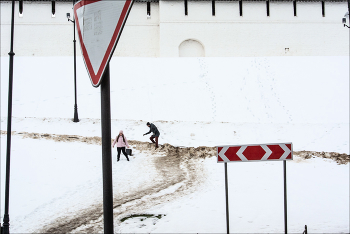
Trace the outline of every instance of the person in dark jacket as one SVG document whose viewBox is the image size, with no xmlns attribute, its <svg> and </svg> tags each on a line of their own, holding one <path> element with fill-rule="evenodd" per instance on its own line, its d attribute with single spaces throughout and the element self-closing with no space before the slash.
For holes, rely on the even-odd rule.
<svg viewBox="0 0 350 234">
<path fill-rule="evenodd" d="M 144 136 L 152 132 L 153 133 L 151 137 L 150 136 L 150 140 L 154 143 L 155 143 L 155 148 L 158 148 L 158 139 L 160 135 L 160 133 L 155 125 L 151 123 L 147 122 L 147 126 L 150 128 L 149 132 L 148 132 L 142 135 L 144 135 Z M 154 140 L 155 138 L 155 142 Z"/>
</svg>

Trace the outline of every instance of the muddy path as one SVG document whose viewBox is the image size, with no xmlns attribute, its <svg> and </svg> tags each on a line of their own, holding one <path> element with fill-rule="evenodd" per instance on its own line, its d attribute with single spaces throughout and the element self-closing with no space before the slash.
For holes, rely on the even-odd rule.
<svg viewBox="0 0 350 234">
<path fill-rule="evenodd" d="M 129 140 L 129 145 L 136 150 L 151 155 L 149 164 L 152 164 L 153 170 L 157 171 L 156 179 L 141 189 L 136 191 L 132 191 L 125 196 L 113 197 L 115 227 L 124 218 L 131 215 L 142 213 L 147 209 L 174 199 L 180 196 L 191 193 L 199 185 L 205 180 L 205 172 L 201 162 L 207 157 L 211 157 L 215 155 L 215 147 L 185 148 L 175 147 L 168 144 L 161 145 L 156 151 L 153 145 L 149 143 Z M 90 206 L 74 214 L 64 215 L 52 222 L 43 226 L 40 230 L 34 231 L 40 233 L 92 233 L 103 232 L 103 206 L 102 202 Z M 87 144 L 101 144 L 101 138 L 97 137 L 87 137 L 72 135 L 64 135 L 37 133 L 19 132 L 12 132 L 12 135 L 17 135 L 26 138 L 52 140 L 58 142 L 79 142 Z M 0 134 L 7 134 L 3 130 Z"/>
<path fill-rule="evenodd" d="M 75 135 L 69 135 L 49 134 L 39 133 L 17 132 L 13 131 L 11 135 L 19 135 L 25 138 L 40 139 L 44 139 L 53 140 L 59 142 L 71 142 L 76 141 L 85 143 L 90 144 L 96 144 L 101 145 L 101 138 L 96 136 L 92 137 L 87 137 Z M 173 152 L 173 151 L 180 155 L 188 154 L 193 155 L 197 157 L 209 157 L 216 156 L 215 147 L 208 147 L 206 146 L 194 148 L 195 147 L 176 147 L 169 144 L 161 145 L 158 151 L 168 153 L 168 151 Z M 346 164 L 350 162 L 350 156 L 344 153 L 330 152 L 304 151 L 293 151 L 293 156 L 298 156 L 304 159 L 310 159 L 316 157 L 331 159 L 335 161 L 340 165 L 342 164 Z M 129 141 L 132 146 L 136 146 L 136 149 L 141 150 L 151 150 L 151 146 L 149 143 L 138 141 L 133 141 L 131 140 Z M 6 131 L 1 131 L 2 136 L 7 133 Z M 113 141 L 113 139 L 110 140 Z"/>
<path fill-rule="evenodd" d="M 130 146 L 134 149 L 152 155 L 150 163 L 157 172 L 156 180 L 139 190 L 133 191 L 127 195 L 114 198 L 114 214 L 115 226 L 119 224 L 123 218 L 135 214 L 139 214 L 148 209 L 159 204 L 161 204 L 192 192 L 206 179 L 206 173 L 201 163 L 205 158 L 216 156 L 216 147 L 178 147 L 167 144 L 161 145 L 156 151 L 151 143 L 129 140 Z M 102 202 L 95 204 L 72 215 L 60 217 L 53 222 L 45 226 L 36 232 L 43 233 L 95 233 L 103 231 L 103 207 Z M 12 135 L 22 136 L 24 138 L 53 140 L 59 142 L 79 142 L 87 144 L 94 144 L 101 145 L 101 137 L 88 137 L 73 135 L 66 135 L 35 133 L 21 132 L 12 132 Z M 315 157 L 328 158 L 333 160 L 340 164 L 345 164 L 349 163 L 349 155 L 332 152 L 300 151 L 294 151 L 293 154 L 306 160 Z M 1 131 L 1 134 L 6 134 L 6 131 Z M 171 192 L 167 192 L 170 188 Z"/>
<path fill-rule="evenodd" d="M 160 204 L 167 202 L 184 195 L 190 193 L 195 190 L 198 185 L 205 180 L 205 173 L 199 161 L 204 160 L 191 154 L 182 155 L 176 148 L 169 145 L 161 146 L 160 149 L 154 150 L 152 144 L 141 142 L 129 141 L 129 144 L 138 150 L 154 155 L 158 153 L 157 157 L 153 158 L 153 163 L 158 173 L 157 179 L 150 184 L 152 185 L 145 189 L 136 191 L 127 197 L 117 198 L 114 199 L 114 208 L 115 230 L 119 223 L 120 224 L 122 219 L 128 216 L 142 213 L 146 210 Z M 71 229 L 71 223 L 67 223 L 67 227 L 74 233 L 86 232 L 90 233 L 103 232 L 102 211 L 100 207 L 99 217 L 95 214 L 92 222 L 89 213 L 78 218 L 78 220 L 83 220 L 83 218 L 91 221 L 85 222 L 75 229 Z M 50 229 L 43 230 L 46 232 L 51 232 L 61 231 L 62 225 L 58 225 L 56 230 Z M 100 203 L 99 207 L 103 206 Z"/>
</svg>

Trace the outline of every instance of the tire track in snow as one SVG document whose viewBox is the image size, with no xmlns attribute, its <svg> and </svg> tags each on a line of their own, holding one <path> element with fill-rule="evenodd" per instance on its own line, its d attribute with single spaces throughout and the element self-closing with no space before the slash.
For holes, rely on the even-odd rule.
<svg viewBox="0 0 350 234">
<path fill-rule="evenodd" d="M 205 178 L 202 176 L 198 176 L 198 172 L 202 170 L 200 162 L 195 164 L 196 158 L 190 153 L 184 155 L 175 147 L 169 145 L 161 146 L 161 150 L 153 150 L 152 144 L 129 141 L 130 145 L 136 146 L 136 149 L 144 151 L 153 154 L 158 154 L 157 156 L 152 158 L 152 163 L 157 171 L 159 176 L 157 180 L 151 182 L 148 188 L 118 198 L 114 198 L 114 207 L 115 227 L 117 227 L 120 219 L 129 215 L 139 213 L 154 206 L 168 201 L 193 191 L 195 188 Z M 79 212 L 77 216 L 72 218 L 68 217 L 64 217 L 57 220 L 51 224 L 43 228 L 40 232 L 51 233 L 63 232 L 80 233 L 95 233 L 103 231 L 103 208 L 102 202 Z M 160 154 L 165 153 L 165 156 Z"/>
</svg>

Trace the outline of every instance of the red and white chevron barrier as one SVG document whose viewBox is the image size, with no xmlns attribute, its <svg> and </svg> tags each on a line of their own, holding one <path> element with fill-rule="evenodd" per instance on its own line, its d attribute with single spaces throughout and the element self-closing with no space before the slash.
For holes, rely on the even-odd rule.
<svg viewBox="0 0 350 234">
<path fill-rule="evenodd" d="M 270 144 L 248 145 L 244 145 L 222 146 L 217 146 L 217 163 L 226 162 L 234 162 L 239 161 L 243 162 L 250 161 L 257 161 L 276 160 L 278 161 L 283 160 L 293 160 L 293 156 L 292 143 L 280 143 L 276 144 Z"/>
</svg>

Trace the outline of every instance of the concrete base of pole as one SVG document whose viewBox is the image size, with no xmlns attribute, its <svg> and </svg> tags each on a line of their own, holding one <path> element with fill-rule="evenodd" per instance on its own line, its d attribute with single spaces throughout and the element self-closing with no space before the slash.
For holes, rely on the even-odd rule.
<svg viewBox="0 0 350 234">
<path fill-rule="evenodd" d="M 9 234 L 9 225 L 10 227 L 9 222 L 9 215 L 4 215 L 3 222 L 3 226 L 1 228 L 1 234 Z"/>
<path fill-rule="evenodd" d="M 75 103 L 74 110 L 74 117 L 73 122 L 79 122 L 78 113 L 77 109 L 77 105 Z"/>
</svg>

